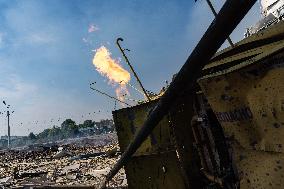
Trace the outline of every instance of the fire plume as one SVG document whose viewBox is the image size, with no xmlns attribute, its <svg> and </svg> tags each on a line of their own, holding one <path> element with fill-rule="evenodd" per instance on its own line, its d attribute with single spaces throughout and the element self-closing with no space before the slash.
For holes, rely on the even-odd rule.
<svg viewBox="0 0 284 189">
<path fill-rule="evenodd" d="M 105 46 L 101 46 L 101 47 L 97 49 L 93 59 L 93 64 L 96 68 L 97 71 L 102 75 L 108 78 L 109 82 L 109 84 L 112 83 L 118 84 L 120 86 L 116 89 L 116 93 L 117 97 L 121 100 L 124 100 L 123 96 L 123 92 L 125 94 L 130 94 L 127 90 L 126 85 L 130 80 L 130 73 L 126 70 L 119 64 L 119 60 L 114 59 L 111 57 L 111 53 L 109 51 Z"/>
</svg>

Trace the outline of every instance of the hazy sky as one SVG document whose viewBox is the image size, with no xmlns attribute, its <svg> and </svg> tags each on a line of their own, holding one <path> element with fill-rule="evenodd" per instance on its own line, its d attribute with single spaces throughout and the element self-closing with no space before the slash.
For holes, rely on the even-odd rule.
<svg viewBox="0 0 284 189">
<path fill-rule="evenodd" d="M 130 60 L 140 76 L 145 88 L 157 92 L 165 84 L 165 80 L 170 80 L 173 74 L 179 70 L 213 19 L 213 16 L 208 7 L 205 0 L 201 0 L 196 3 L 192 0 L 154 0 L 133 0 L 129 1 L 107 0 L 22 0 L 18 1 L 10 0 L 1 0 L 0 5 L 0 100 L 6 100 L 15 112 L 11 117 L 11 129 L 12 135 L 24 135 L 31 131 L 37 133 L 48 127 L 61 123 L 63 119 L 72 118 L 78 123 L 86 119 L 98 120 L 104 118 L 110 118 L 114 105 L 113 101 L 90 90 L 89 83 L 96 80 L 98 88 L 115 96 L 114 88 L 108 84 L 107 80 L 98 73 L 92 64 L 93 51 L 103 45 L 110 49 L 113 58 L 122 57 L 115 44 L 116 37 L 124 38 L 123 46 L 131 50 L 128 54 Z M 246 27 L 253 25 L 260 17 L 259 5 L 257 3 L 233 34 L 232 38 L 235 42 L 241 40 Z M 2 114 L 0 118 L 0 135 L 7 134 L 6 119 Z M 215 7 L 218 11 L 225 1 L 212 0 Z M 144 98 L 129 88 L 131 94 L 136 98 Z M 132 75 L 131 83 L 137 87 L 135 80 Z M 0 103 L 0 111 L 5 110 L 4 104 Z M 122 58 L 121 64 L 124 68 L 128 69 Z M 94 26 L 93 32 L 89 33 L 90 26 Z"/>
</svg>

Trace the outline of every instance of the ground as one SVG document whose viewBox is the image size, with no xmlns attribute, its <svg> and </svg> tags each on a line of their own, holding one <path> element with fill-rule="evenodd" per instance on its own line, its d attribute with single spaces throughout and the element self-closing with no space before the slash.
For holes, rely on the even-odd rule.
<svg viewBox="0 0 284 189">
<path fill-rule="evenodd" d="M 119 159 L 120 155 L 119 149 L 116 138 L 112 133 L 108 135 L 100 136 L 99 141 L 97 137 L 91 137 L 61 141 L 56 143 L 40 145 L 35 145 L 23 148 L 10 150 L 2 150 L 0 156 L 0 186 L 12 188 L 32 186 L 49 186 L 70 185 L 74 186 L 78 185 L 83 186 L 97 186 L 115 163 Z M 111 187 L 116 187 L 127 186 L 127 181 L 123 168 L 108 185 Z"/>
</svg>

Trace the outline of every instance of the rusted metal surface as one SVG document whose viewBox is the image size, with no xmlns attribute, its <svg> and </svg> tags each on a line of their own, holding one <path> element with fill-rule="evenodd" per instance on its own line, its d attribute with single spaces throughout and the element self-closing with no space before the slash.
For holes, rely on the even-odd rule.
<svg viewBox="0 0 284 189">
<path fill-rule="evenodd" d="M 205 76 L 199 80 L 202 90 L 222 127 L 227 138 L 230 142 L 233 150 L 233 154 L 234 162 L 237 168 L 240 181 L 240 189 L 261 188 L 282 188 L 284 181 L 284 152 L 283 148 L 284 144 L 284 96 L 284 40 L 279 40 L 272 43 L 257 47 L 258 54 L 243 61 L 241 60 L 242 56 L 246 56 L 247 51 L 240 52 L 238 56 L 241 61 L 236 64 L 231 64 L 230 58 L 235 59 L 234 55 L 223 58 L 213 63 L 216 67 L 221 61 L 223 65 L 229 64 L 229 66 Z M 280 23 L 265 31 L 265 29 L 259 37 L 263 40 L 272 34 L 277 38 L 277 34 L 283 36 L 283 31 L 284 23 Z M 252 36 L 253 40 L 258 40 L 257 36 Z M 209 64 L 208 67 L 214 68 L 214 66 Z M 249 37 L 246 41 L 250 41 Z"/>
<path fill-rule="evenodd" d="M 227 144 L 225 136 L 222 128 L 211 109 L 202 93 L 198 92 L 195 99 L 194 108 L 196 116 L 193 117 L 191 124 L 194 135 L 196 146 L 198 150 L 199 155 L 201 162 L 200 168 L 203 174 L 209 181 L 219 185 L 221 187 L 233 189 L 237 189 L 239 184 L 238 181 L 239 181 L 237 173 L 234 168 L 232 159 L 230 153 L 230 148 Z"/>
<path fill-rule="evenodd" d="M 177 100 L 171 109 L 169 114 L 170 120 L 170 126 L 173 140 L 175 144 L 176 150 L 177 155 L 180 163 L 180 168 L 186 180 L 188 188 L 193 188 L 191 189 L 199 188 L 203 188 L 205 184 L 204 184 L 200 170 L 201 165 L 197 150 L 194 146 L 194 136 L 191 127 L 191 121 L 194 114 L 193 107 L 193 93 L 183 93 Z"/>
<path fill-rule="evenodd" d="M 124 153 L 123 153 L 121 158 L 106 177 L 106 181 L 110 180 L 131 158 L 131 157 L 149 135 L 159 122 L 166 115 L 176 99 L 182 91 L 190 90 L 201 72 L 202 69 L 224 42 L 229 35 L 239 23 L 257 0 L 238 1 L 240 0 L 227 0 L 215 19 L 210 26 L 181 69 L 165 93 L 159 101 L 144 123 L 143 126 L 137 134 L 134 140 L 129 145 Z M 104 187 L 105 183 L 102 183 L 102 188 Z"/>
<path fill-rule="evenodd" d="M 129 189 L 143 189 L 147 188 L 152 189 L 158 188 L 169 189 L 175 188 L 176 189 L 183 189 L 187 188 L 186 185 L 185 180 L 182 175 L 177 157 L 175 151 L 169 151 L 169 152 L 144 156 L 137 156 L 132 158 L 125 168 L 126 174 L 127 174 L 128 186 Z"/>
<path fill-rule="evenodd" d="M 173 188 L 182 189 L 186 188 L 187 182 L 186 175 L 182 174 L 182 170 L 178 156 L 177 156 L 171 131 L 170 126 L 171 121 L 169 116 L 165 116 L 159 123 L 150 135 L 138 149 L 131 160 L 125 165 L 125 169 L 127 176 L 128 187 L 131 189 L 158 188 L 162 188 L 169 189 Z M 124 152 L 142 126 L 147 117 L 154 107 L 158 100 L 156 100 L 133 107 L 119 110 L 113 112 L 113 115 L 119 141 L 119 144 L 122 152 Z"/>
<path fill-rule="evenodd" d="M 135 106 L 130 108 L 126 108 L 119 110 L 113 112 L 113 116 L 118 137 L 120 146 L 121 152 L 125 152 L 126 149 L 130 142 L 132 142 L 136 135 L 139 131 L 152 110 L 156 106 L 157 100 L 150 102 Z M 156 154 L 168 151 L 169 150 L 175 150 L 174 144 L 172 139 L 170 135 L 169 121 L 169 117 L 165 116 L 159 123 L 157 126 L 149 136 L 138 149 L 134 155 L 134 156 L 138 156 L 152 154 Z"/>
<path fill-rule="evenodd" d="M 248 55 L 252 55 L 257 54 L 265 49 L 267 50 L 271 48 L 271 44 L 275 46 L 275 44 L 279 43 L 279 41 L 284 40 L 284 33 L 281 32 L 284 30 L 284 21 L 282 21 L 278 24 L 270 27 L 263 31 L 253 35 L 240 41 L 235 44 L 234 48 L 229 47 L 218 52 L 217 52 L 211 60 L 209 64 L 204 67 L 205 70 L 211 67 L 215 67 L 225 63 L 234 61 L 234 57 L 248 57 Z M 266 47 L 264 46 L 269 45 Z M 257 51 L 259 52 L 254 52 Z M 239 59 L 241 58 L 236 58 Z"/>
<path fill-rule="evenodd" d="M 225 132 L 229 133 L 244 147 L 250 149 L 258 148 L 260 150 L 280 152 L 283 152 L 281 145 L 283 138 L 279 133 L 282 128 L 284 120 L 282 107 L 284 90 L 284 71 L 283 66 L 284 54 L 283 52 L 278 55 L 264 60 L 258 64 L 255 64 L 238 71 L 225 75 L 199 81 L 205 94 L 220 123 L 221 123 L 224 128 Z"/>
</svg>

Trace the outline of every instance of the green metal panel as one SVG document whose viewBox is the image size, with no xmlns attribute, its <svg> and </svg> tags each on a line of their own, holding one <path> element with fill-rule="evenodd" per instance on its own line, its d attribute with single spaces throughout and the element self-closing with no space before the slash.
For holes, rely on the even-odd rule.
<svg viewBox="0 0 284 189">
<path fill-rule="evenodd" d="M 181 170 L 180 169 L 178 160 L 176 156 L 176 152 L 174 151 L 163 153 L 144 156 L 134 157 L 129 163 L 126 167 L 126 171 L 129 189 L 182 189 L 186 188 L 185 186 L 185 182 L 181 174 Z"/>
<path fill-rule="evenodd" d="M 113 114 L 115 124 L 120 146 L 122 152 L 124 152 L 129 143 L 132 141 L 135 135 L 139 130 L 142 126 L 148 115 L 151 110 L 157 102 L 158 100 L 146 103 L 129 108 L 125 108 L 120 110 L 114 111 Z M 172 140 L 170 136 L 169 122 L 169 118 L 165 116 L 160 122 L 149 137 L 147 139 L 141 146 L 134 155 L 135 156 L 145 155 L 149 154 L 153 154 L 175 149 Z"/>
<path fill-rule="evenodd" d="M 163 118 L 148 138 L 137 151 L 132 159 L 125 167 L 129 188 L 130 189 L 138 189 L 157 188 L 170 189 L 174 188 L 178 189 L 182 189 L 186 188 L 186 178 L 182 171 L 176 152 L 173 139 L 171 135 L 169 115 L 168 117 Z M 134 107 L 121 109 L 113 112 L 113 115 L 119 141 L 119 143 L 122 152 L 124 152 L 129 143 L 132 141 L 135 135 L 141 127 L 151 110 L 157 102 L 157 100 L 139 105 Z"/>
</svg>

